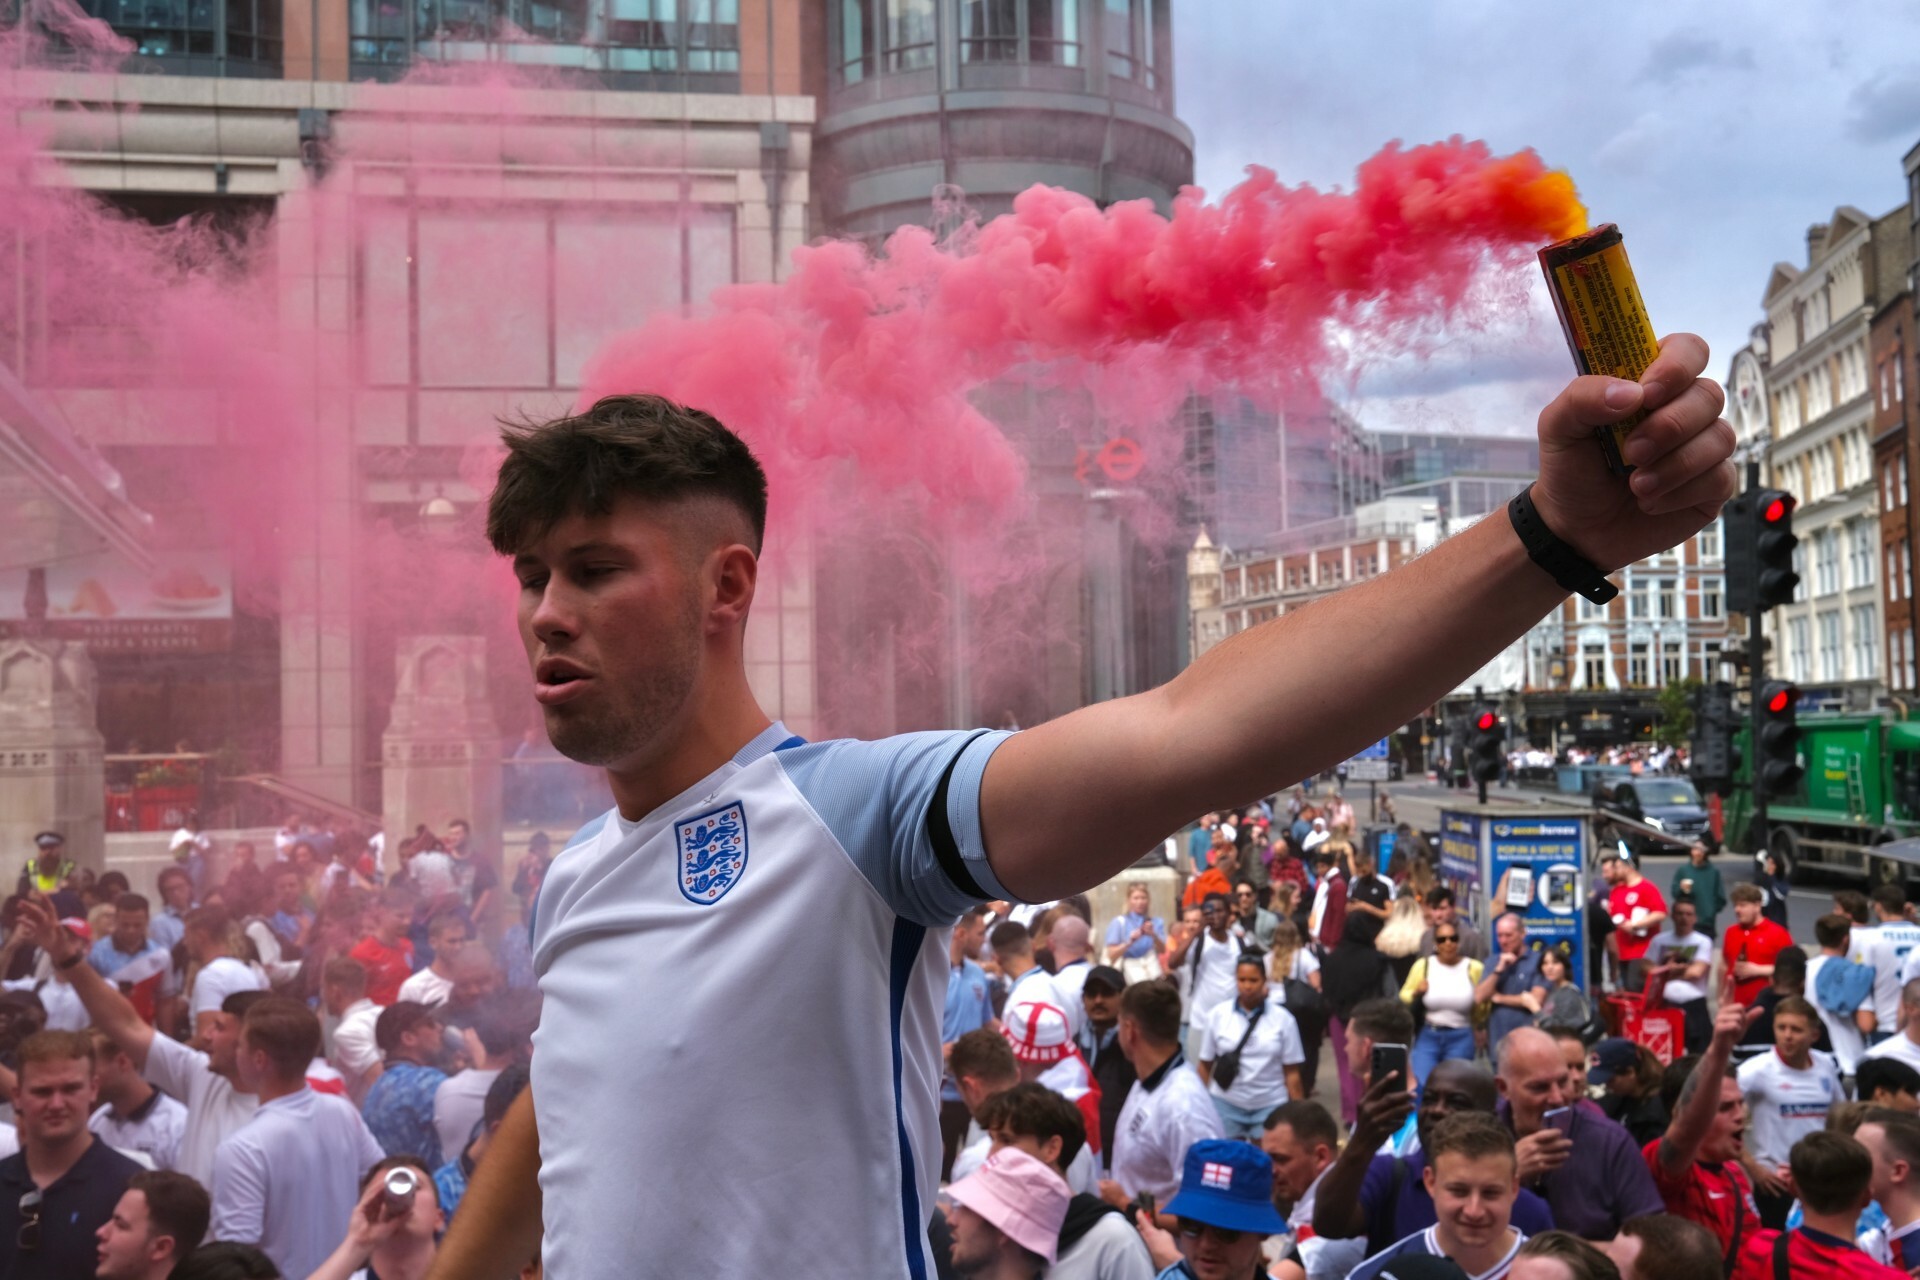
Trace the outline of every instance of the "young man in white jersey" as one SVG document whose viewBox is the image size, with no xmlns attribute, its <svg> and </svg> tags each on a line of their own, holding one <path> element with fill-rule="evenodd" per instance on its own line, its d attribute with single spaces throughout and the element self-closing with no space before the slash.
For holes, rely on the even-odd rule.
<svg viewBox="0 0 1920 1280">
<path fill-rule="evenodd" d="M 1815 921 L 1815 939 L 1820 952 L 1809 959 L 1805 992 L 1825 1027 L 1842 1076 L 1854 1075 L 1865 1052 L 1867 1031 L 1877 1022 L 1873 1010 L 1873 987 L 1878 975 L 1867 966 L 1851 960 L 1853 927 L 1850 916 L 1834 911 Z M 1833 974 L 1824 972 L 1831 966 L 1839 966 Z"/>
<path fill-rule="evenodd" d="M 1579 378 L 1540 416 L 1542 475 L 1502 519 L 1480 521 L 1407 566 L 1227 641 L 1159 690 L 1097 704 L 1022 732 L 937 733 L 807 744 L 761 710 L 748 675 L 745 638 L 767 513 L 766 477 L 744 443 L 709 415 L 649 395 L 610 396 L 573 417 L 510 431 L 486 522 L 491 545 L 514 562 L 521 634 L 550 740 L 566 756 L 605 768 L 616 807 L 578 833 L 550 868 L 534 919 L 534 967 L 545 1001 L 531 1085 L 501 1128 L 435 1268 L 438 1276 L 504 1276 L 541 1238 L 550 1275 L 659 1273 L 924 1276 L 938 1154 L 939 1004 L 947 968 L 946 929 L 974 901 L 1047 902 L 1107 880 L 1199 813 L 1306 777 L 1425 708 L 1578 590 L 1610 596 L 1603 574 L 1684 541 L 1713 519 L 1734 488 L 1731 432 L 1699 338 L 1674 336 L 1638 382 Z M 1644 409 L 1627 448 L 1636 469 L 1630 484 L 1606 468 L 1593 431 Z M 633 1196 L 638 1166 L 676 1152 L 675 1176 L 658 1195 Z M 797 1181 L 789 1157 L 826 1127 L 841 1139 Z M 719 1203 L 755 1205 L 752 1221 L 715 1233 L 701 1210 Z M 827 901 L 837 912 L 825 945 L 795 950 Z M 674 1107 L 632 1107 L 633 1097 L 669 1097 Z M 1334 682 L 1361 694 L 1328 701 Z M 1420 616 L 1414 631 L 1385 621 Z"/>
<path fill-rule="evenodd" d="M 1685 1051 L 1690 1054 L 1703 1053 L 1712 1036 L 1711 1016 L 1708 1010 L 1706 985 L 1714 957 L 1714 941 L 1698 929 L 1697 906 L 1688 898 L 1675 901 L 1669 909 L 1669 925 L 1653 937 L 1645 957 L 1651 972 L 1664 980 L 1662 999 L 1683 1011 Z"/>
<path fill-rule="evenodd" d="M 1876 1040 L 1899 1031 L 1900 994 L 1908 964 L 1920 946 L 1920 925 L 1910 916 L 1904 884 L 1884 884 L 1875 887 L 1869 896 L 1874 925 L 1860 933 L 1865 942 L 1867 962 L 1875 968 L 1873 1005 L 1878 1025 Z"/>
<path fill-rule="evenodd" d="M 1437 1213 L 1435 1225 L 1405 1238 L 1359 1264 L 1349 1274 L 1349 1280 L 1373 1280 L 1391 1272 L 1395 1260 L 1418 1254 L 1447 1257 L 1459 1265 L 1472 1280 L 1503 1280 L 1527 1235 L 1511 1226 L 1511 1210 L 1519 1189 L 1514 1137 L 1495 1117 L 1470 1111 L 1450 1116 L 1435 1127 L 1423 1176 Z"/>
<path fill-rule="evenodd" d="M 1775 1050 L 1750 1058 L 1738 1069 L 1738 1081 L 1749 1114 L 1748 1145 L 1761 1166 L 1786 1177 L 1793 1144 L 1806 1134 L 1824 1129 L 1830 1108 L 1846 1099 L 1833 1056 L 1812 1048 L 1819 1025 L 1814 1007 L 1799 997 L 1785 997 L 1775 1006 L 1773 1018 Z M 1783 1226 L 1793 1198 L 1755 1191 L 1763 1222 L 1777 1229 Z"/>
</svg>

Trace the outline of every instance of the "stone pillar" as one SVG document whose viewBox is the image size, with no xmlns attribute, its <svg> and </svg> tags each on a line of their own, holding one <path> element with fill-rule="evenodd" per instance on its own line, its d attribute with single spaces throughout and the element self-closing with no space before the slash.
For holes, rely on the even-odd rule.
<svg viewBox="0 0 1920 1280">
<path fill-rule="evenodd" d="M 66 837 L 69 857 L 97 871 L 104 867 L 104 743 L 95 721 L 95 668 L 82 643 L 49 639 L 14 638 L 0 641 L 0 874 L 0 890 L 10 893 L 19 869 L 33 852 L 32 836 L 40 830 L 57 830 Z"/>
<path fill-rule="evenodd" d="M 415 635 L 400 638 L 397 650 L 397 685 L 389 723 L 383 735 L 383 806 L 389 865 L 397 865 L 396 848 L 422 822 L 439 834 L 453 817 L 469 821 L 478 853 L 498 863 L 501 835 L 502 743 L 488 699 L 486 676 L 486 641 L 472 635 Z"/>
</svg>

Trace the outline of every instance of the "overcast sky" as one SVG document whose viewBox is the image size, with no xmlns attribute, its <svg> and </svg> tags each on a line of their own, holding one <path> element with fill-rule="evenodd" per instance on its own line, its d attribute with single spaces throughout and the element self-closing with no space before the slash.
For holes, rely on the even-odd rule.
<svg viewBox="0 0 1920 1280">
<path fill-rule="evenodd" d="M 1890 0 L 1824 0 L 1820 3 L 1620 0 L 1584 8 L 1486 0 L 1345 0 L 1337 6 L 1286 0 L 1183 0 L 1175 6 L 1177 112 L 1196 136 L 1196 181 L 1213 194 L 1232 186 L 1249 163 L 1271 167 L 1287 182 L 1349 184 L 1356 164 L 1389 140 L 1430 141 L 1459 132 L 1504 152 L 1530 146 L 1573 175 L 1595 222 L 1619 222 L 1656 329 L 1698 331 L 1712 343 L 1716 378 L 1761 317 L 1760 294 L 1774 262 L 1806 263 L 1805 229 L 1847 203 L 1878 216 L 1905 200 L 1902 155 L 1920 140 L 1920 4 Z M 1374 370 L 1354 406 L 1368 425 L 1530 431 L 1541 397 L 1571 374 L 1570 358 L 1540 290 L 1532 313 L 1500 332 L 1467 338 L 1429 361 Z"/>
</svg>

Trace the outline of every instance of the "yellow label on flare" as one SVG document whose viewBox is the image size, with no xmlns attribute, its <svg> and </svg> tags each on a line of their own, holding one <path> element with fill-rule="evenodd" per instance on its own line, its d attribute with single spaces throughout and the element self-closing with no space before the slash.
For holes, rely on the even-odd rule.
<svg viewBox="0 0 1920 1280">
<path fill-rule="evenodd" d="M 1542 252 L 1542 261 L 1561 321 L 1580 373 L 1638 381 L 1658 354 L 1658 343 L 1617 230 L 1610 225 Z M 1622 452 L 1625 442 L 1645 415 L 1639 412 L 1597 433 L 1610 466 L 1617 472 L 1628 472 Z"/>
</svg>

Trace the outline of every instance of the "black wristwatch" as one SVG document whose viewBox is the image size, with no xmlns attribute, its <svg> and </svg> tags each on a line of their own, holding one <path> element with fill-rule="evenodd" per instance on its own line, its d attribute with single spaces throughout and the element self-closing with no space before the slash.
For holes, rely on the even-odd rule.
<svg viewBox="0 0 1920 1280">
<path fill-rule="evenodd" d="M 66 959 L 55 962 L 54 967 L 63 971 L 73 969 L 87 958 L 87 952 L 83 949 L 77 951 Z"/>
<path fill-rule="evenodd" d="M 1550 575 L 1559 586 L 1598 605 L 1605 605 L 1618 595 L 1618 588 L 1594 565 L 1549 530 L 1533 505 L 1530 485 L 1513 497 L 1508 505 L 1508 513 L 1513 527 L 1532 561 Z"/>
</svg>

